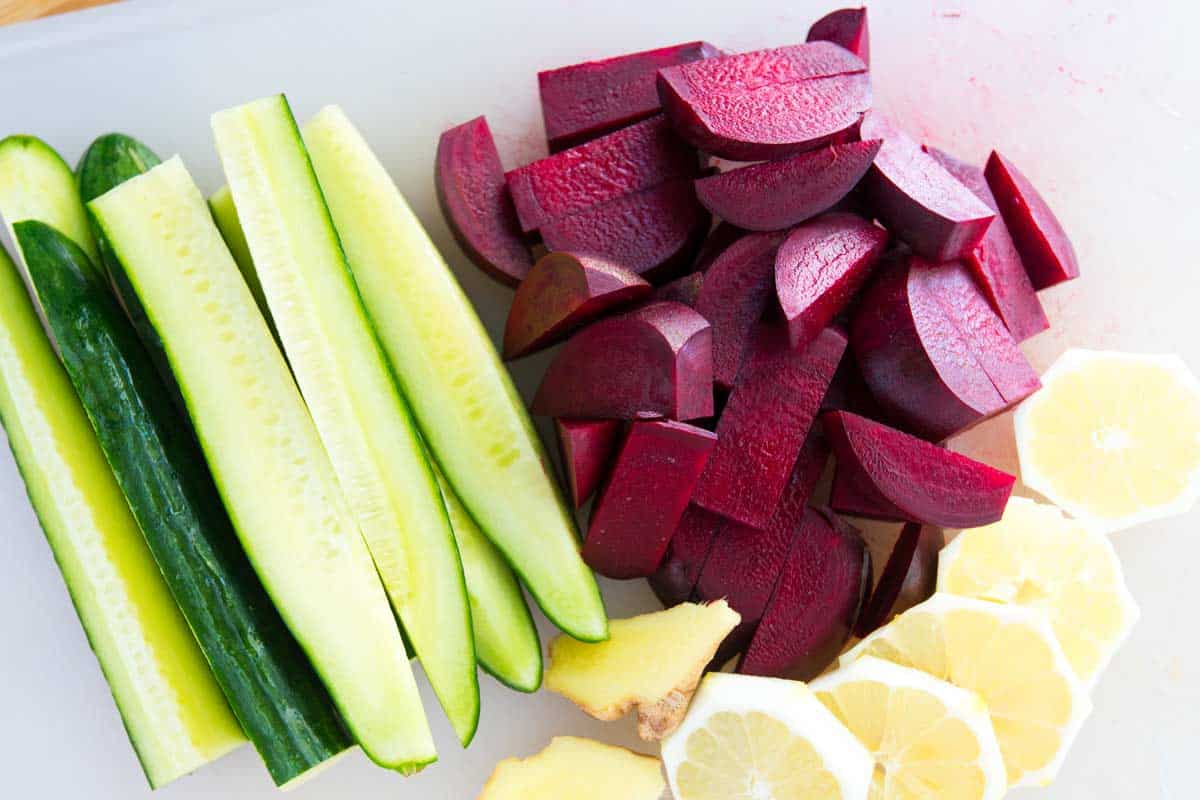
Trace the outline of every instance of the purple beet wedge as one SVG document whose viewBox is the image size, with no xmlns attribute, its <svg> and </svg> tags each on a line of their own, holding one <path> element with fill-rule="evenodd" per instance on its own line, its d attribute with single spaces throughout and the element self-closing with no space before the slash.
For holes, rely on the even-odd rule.
<svg viewBox="0 0 1200 800">
<path fill-rule="evenodd" d="M 945 539 L 939 529 L 914 523 L 906 523 L 895 543 L 874 590 L 858 618 L 854 635 L 863 638 L 892 620 L 896 616 L 929 598 L 935 592 L 939 554 Z"/>
<path fill-rule="evenodd" d="M 890 522 L 902 522 L 906 516 L 903 511 L 875 491 L 868 477 L 853 465 L 839 463 L 835 470 L 830 491 L 829 505 L 838 513 L 860 518 Z"/>
<path fill-rule="evenodd" d="M 664 606 L 670 607 L 692 599 L 697 582 L 702 571 L 715 538 L 728 523 L 721 517 L 693 504 L 689 504 L 671 537 L 665 557 L 649 580 L 650 586 Z"/>
<path fill-rule="evenodd" d="M 826 41 L 834 43 L 852 52 L 866 64 L 870 65 L 868 16 L 866 7 L 841 9 L 824 16 L 811 26 L 806 37 L 807 41 Z"/>
<path fill-rule="evenodd" d="M 619 420 L 567 419 L 555 419 L 555 430 L 564 472 L 573 506 L 577 509 L 581 508 L 603 481 L 610 469 L 620 436 L 622 424 Z"/>
</svg>

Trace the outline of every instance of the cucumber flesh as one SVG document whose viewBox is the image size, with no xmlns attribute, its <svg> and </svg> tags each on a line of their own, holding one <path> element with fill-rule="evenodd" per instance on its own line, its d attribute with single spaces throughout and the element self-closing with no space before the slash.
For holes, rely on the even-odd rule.
<svg viewBox="0 0 1200 800">
<path fill-rule="evenodd" d="M 164 345 L 213 476 L 243 546 L 264 586 L 327 688 L 352 734 L 374 760 L 399 769 L 415 769 L 436 757 L 397 626 L 372 561 L 296 385 L 214 223 L 205 202 L 180 159 L 174 158 L 92 201 L 90 206 Z"/>
<path fill-rule="evenodd" d="M 244 232 L 241 226 L 231 192 L 226 184 L 210 196 L 208 201 L 214 220 L 250 290 L 268 322 L 273 325 L 265 295 L 251 256 Z"/>
<path fill-rule="evenodd" d="M 134 138 L 120 133 L 109 133 L 99 137 L 88 147 L 76 168 L 76 177 L 81 201 L 84 205 L 132 177 L 141 174 L 162 162 L 153 150 Z"/>
<path fill-rule="evenodd" d="M 75 184 L 75 176 L 65 161 L 43 141 L 31 136 L 15 135 L 0 141 L 0 216 L 4 217 L 10 237 L 15 238 L 11 227 L 17 222 L 30 219 L 40 220 L 63 233 L 82 249 L 93 263 L 100 264 L 99 253 L 85 211 Z"/>
<path fill-rule="evenodd" d="M 451 485 L 481 529 L 504 554 L 549 618 L 565 632 L 586 642 L 607 639 L 607 620 L 595 578 L 581 559 L 576 530 L 527 413 L 477 315 L 423 228 L 361 135 L 338 108 L 330 106 L 305 126 L 304 135 L 320 183 L 368 310 L 425 439 Z"/>
</svg>

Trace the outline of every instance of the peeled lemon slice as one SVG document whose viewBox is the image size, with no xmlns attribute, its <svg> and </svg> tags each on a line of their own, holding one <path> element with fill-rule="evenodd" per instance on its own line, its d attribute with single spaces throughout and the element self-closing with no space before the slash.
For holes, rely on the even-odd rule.
<svg viewBox="0 0 1200 800">
<path fill-rule="evenodd" d="M 1092 521 L 1107 532 L 1186 512 L 1200 495 L 1200 383 L 1178 357 L 1136 355 L 1075 349 L 1065 352 L 1042 377 L 1043 387 L 1021 405 L 1014 416 L 1018 451 L 1023 482 L 1075 517 Z"/>
<path fill-rule="evenodd" d="M 954 596 L 939 592 L 882 627 L 841 657 L 840 665 L 847 666 L 864 656 L 874 656 L 917 669 L 979 694 L 987 704 L 1011 785 L 1046 785 L 1054 778 L 1092 704 L 1065 656 L 1044 614 L 1034 609 Z"/>
<path fill-rule="evenodd" d="M 996 800 L 1006 793 L 1008 785 L 1004 764 L 986 705 L 979 696 L 922 672 L 873 657 L 866 656 L 809 684 L 816 695 L 874 756 L 875 766 L 870 797 L 874 800 Z"/>
<path fill-rule="evenodd" d="M 1024 498 L 1013 497 L 999 522 L 959 533 L 939 556 L 937 590 L 953 594 L 1043 609 L 1070 664 L 1081 681 L 1090 687 L 1130 632 L 1140 613 L 1124 582 L 1121 565 L 1108 538 L 1086 522 L 1067 518 L 1059 509 Z"/>
<path fill-rule="evenodd" d="M 662 745 L 662 756 L 675 800 L 866 800 L 874 763 L 870 754 L 802 682 L 713 672 L 704 678 L 682 725 Z"/>
</svg>

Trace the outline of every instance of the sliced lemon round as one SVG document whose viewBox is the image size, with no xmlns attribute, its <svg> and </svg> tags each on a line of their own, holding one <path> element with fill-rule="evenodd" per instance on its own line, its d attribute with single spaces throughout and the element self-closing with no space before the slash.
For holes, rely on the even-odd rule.
<svg viewBox="0 0 1200 800">
<path fill-rule="evenodd" d="M 1188 511 L 1200 495 L 1200 382 L 1177 356 L 1151 356 L 1075 349 L 1065 352 L 1042 377 L 1043 387 L 1019 407 L 1014 418 L 1018 452 L 1023 482 L 1074 517 L 1089 520 L 1108 532 Z"/>
<path fill-rule="evenodd" d="M 675 800 L 866 800 L 874 763 L 869 753 L 802 682 L 713 672 L 704 678 L 682 725 L 662 745 L 662 756 Z"/>
<path fill-rule="evenodd" d="M 1066 517 L 1058 508 L 1016 496 L 1009 501 L 1002 520 L 987 526 L 960 532 L 939 556 L 937 590 L 952 594 L 1033 607 L 1044 611 L 1066 656 L 1077 676 L 1090 687 L 1128 636 L 1140 613 L 1125 583 L 1120 562 L 1108 538 L 1088 523 Z"/>
<path fill-rule="evenodd" d="M 870 796 L 873 800 L 996 800 L 1006 793 L 1008 785 L 1005 767 L 986 705 L 978 695 L 922 672 L 868 655 L 812 682 L 809 687 L 874 757 L 875 765 Z"/>
<path fill-rule="evenodd" d="M 1046 785 L 1054 778 L 1091 706 L 1085 689 L 1072 670 L 1044 614 L 1034 609 L 961 597 L 939 592 L 867 637 L 839 660 L 844 667 L 864 656 L 873 656 L 924 671 L 935 677 L 979 694 L 987 705 L 1011 785 Z"/>
</svg>

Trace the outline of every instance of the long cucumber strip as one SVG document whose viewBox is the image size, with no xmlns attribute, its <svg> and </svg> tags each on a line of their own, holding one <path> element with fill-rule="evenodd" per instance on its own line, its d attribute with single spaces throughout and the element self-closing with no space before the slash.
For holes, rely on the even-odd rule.
<svg viewBox="0 0 1200 800">
<path fill-rule="evenodd" d="M 203 198 L 181 161 L 176 157 L 110 191 L 89 204 L 162 341 L 217 486 L 247 555 L 283 618 L 325 683 L 353 736 L 375 761 L 401 769 L 414 769 L 434 758 L 432 739 L 419 704 L 415 682 L 396 624 L 369 554 L 296 385 L 214 223 Z"/>
<path fill-rule="evenodd" d="M 607 621 L 595 578 L 581 559 L 575 528 L 525 408 L 474 310 L 436 248 L 365 140 L 337 107 L 329 107 L 305 126 L 304 135 L 322 189 L 368 310 L 427 443 L 455 491 L 484 532 L 499 547 L 550 619 L 569 635 L 591 642 L 607 638 Z"/>
<path fill-rule="evenodd" d="M 0 141 L 0 213 L 4 218 L 11 238 L 13 224 L 23 220 L 34 219 L 43 221 L 62 232 L 84 250 L 93 263 L 99 263 L 99 255 L 80 196 L 76 188 L 74 175 L 67 163 L 49 146 L 33 136 L 15 135 Z"/>
<path fill-rule="evenodd" d="M 271 322 L 270 314 L 265 295 L 254 264 L 244 232 L 241 226 L 231 192 L 227 185 L 220 188 L 209 197 L 208 202 L 216 224 L 243 276 L 251 292 L 267 320 Z"/>
<path fill-rule="evenodd" d="M 285 97 L 277 95 L 214 114 L 213 125 L 218 150 L 254 264 L 291 367 L 404 630 L 461 742 L 466 745 L 474 735 L 479 715 L 479 691 L 469 607 L 458 551 L 441 496 L 410 414 L 368 320 Z"/>
<path fill-rule="evenodd" d="M 60 349 L 68 373 L 144 537 L 237 718 L 259 752 L 277 785 L 285 785 L 351 746 L 326 690 L 269 600 L 241 548 L 186 421 L 174 403 L 131 324 L 84 252 L 58 231 L 34 220 L 14 226 L 32 281 Z"/>
<path fill-rule="evenodd" d="M 17 268 L 0 247 L 0 418 L 31 501 L 151 787 L 160 787 L 241 745 L 245 740 L 186 623 L 179 612 L 131 514 L 67 376 L 46 337 Z"/>
</svg>

